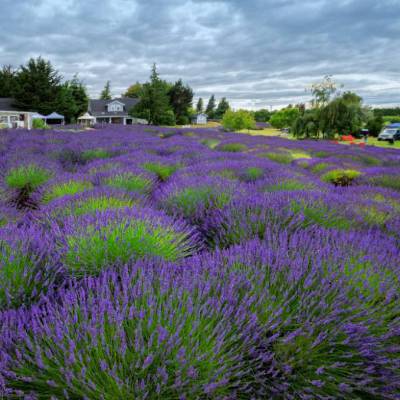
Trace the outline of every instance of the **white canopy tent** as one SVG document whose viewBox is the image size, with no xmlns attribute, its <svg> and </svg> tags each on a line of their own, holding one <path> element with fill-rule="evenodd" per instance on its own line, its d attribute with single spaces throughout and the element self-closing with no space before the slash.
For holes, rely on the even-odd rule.
<svg viewBox="0 0 400 400">
<path fill-rule="evenodd" d="M 46 118 L 45 116 L 40 114 L 41 113 L 33 113 L 31 116 L 32 119 L 41 119 L 45 120 Z"/>
<path fill-rule="evenodd" d="M 90 126 L 94 124 L 95 122 L 95 117 L 91 116 L 87 111 L 85 114 L 78 118 L 78 123 L 85 126 Z"/>
</svg>

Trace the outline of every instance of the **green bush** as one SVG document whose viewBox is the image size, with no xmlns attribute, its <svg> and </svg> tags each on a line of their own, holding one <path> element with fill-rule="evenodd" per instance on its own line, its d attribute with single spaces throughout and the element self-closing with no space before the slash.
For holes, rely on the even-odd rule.
<svg viewBox="0 0 400 400">
<path fill-rule="evenodd" d="M 71 202 L 71 204 L 65 206 L 61 209 L 54 212 L 55 215 L 69 216 L 73 215 L 76 216 L 80 216 L 88 214 L 92 214 L 106 210 L 119 209 L 128 207 L 132 207 L 135 203 L 133 200 L 114 197 L 108 195 L 106 196 L 95 196 Z"/>
<path fill-rule="evenodd" d="M 264 174 L 264 172 L 262 168 L 254 167 L 250 167 L 248 168 L 247 168 L 242 178 L 244 181 L 249 182 L 253 182 L 261 178 Z"/>
<path fill-rule="evenodd" d="M 93 187 L 92 183 L 85 181 L 78 181 L 70 180 L 68 182 L 52 186 L 44 195 L 44 202 L 48 202 L 54 199 L 69 195 L 73 195 L 84 192 L 85 190 L 89 190 Z"/>
<path fill-rule="evenodd" d="M 46 123 L 46 122 L 41 119 L 34 118 L 32 122 L 32 128 L 35 129 L 47 129 L 48 127 Z"/>
<path fill-rule="evenodd" d="M 256 125 L 253 113 L 245 110 L 231 111 L 233 110 L 227 110 L 223 116 L 222 123 L 225 130 L 230 131 L 237 131 L 245 129 L 253 129 Z"/>
<path fill-rule="evenodd" d="M 267 192 L 284 191 L 296 191 L 308 189 L 312 189 L 314 185 L 304 183 L 293 179 L 289 179 L 280 182 L 276 184 L 267 186 L 268 187 L 264 190 Z"/>
<path fill-rule="evenodd" d="M 317 174 L 323 171 L 327 168 L 328 168 L 330 164 L 322 162 L 321 163 L 315 164 L 311 169 L 312 172 Z"/>
<path fill-rule="evenodd" d="M 303 202 L 292 201 L 290 207 L 292 211 L 296 214 L 301 214 L 305 217 L 302 222 L 302 227 L 307 227 L 314 224 L 325 228 L 332 228 L 340 230 L 349 230 L 353 225 L 351 221 L 344 217 L 340 215 L 334 210 L 329 208 L 324 203 L 318 203 L 310 205 Z"/>
<path fill-rule="evenodd" d="M 234 153 L 243 151 L 247 150 L 247 146 L 245 144 L 239 143 L 228 143 L 226 144 L 220 145 L 218 149 L 219 151 L 228 152 L 232 152 Z"/>
<path fill-rule="evenodd" d="M 152 182 L 151 180 L 142 176 L 135 175 L 131 173 L 126 173 L 122 174 L 118 174 L 105 180 L 105 184 L 114 187 L 126 190 L 130 192 L 148 193 L 151 190 Z"/>
<path fill-rule="evenodd" d="M 201 141 L 201 143 L 212 149 L 219 145 L 220 141 L 220 140 L 212 138 L 208 139 L 205 139 Z"/>
<path fill-rule="evenodd" d="M 354 170 L 344 170 L 338 169 L 336 170 L 332 170 L 326 173 L 322 176 L 322 180 L 326 182 L 334 184 L 336 186 L 344 186 L 342 187 L 350 186 L 356 178 L 357 178 L 362 174 L 358 171 Z"/>
<path fill-rule="evenodd" d="M 176 171 L 181 167 L 179 164 L 171 165 L 166 165 L 158 163 L 154 163 L 150 162 L 151 163 L 146 163 L 142 165 L 143 168 L 148 171 L 155 173 L 161 181 L 165 181 Z"/>
<path fill-rule="evenodd" d="M 259 156 L 269 158 L 272 161 L 277 162 L 283 164 L 290 164 L 293 160 L 293 158 L 291 154 L 287 153 L 264 153 L 259 155 Z"/>
<path fill-rule="evenodd" d="M 83 152 L 82 155 L 83 159 L 87 161 L 91 161 L 97 159 L 102 159 L 110 157 L 111 154 L 107 151 L 103 149 L 91 149 L 93 150 L 88 150 Z"/>
<path fill-rule="evenodd" d="M 383 175 L 375 177 L 374 177 L 370 179 L 370 182 L 375 185 L 400 191 L 400 176 L 398 175 Z"/>
<path fill-rule="evenodd" d="M 174 112 L 171 110 L 169 110 L 160 116 L 159 123 L 159 125 L 173 126 L 176 125 L 176 121 Z"/>
<path fill-rule="evenodd" d="M 33 191 L 48 181 L 51 176 L 50 172 L 34 164 L 25 166 L 21 166 L 10 170 L 6 176 L 5 180 L 8 187 L 21 190 L 25 189 L 29 192 Z"/>
<path fill-rule="evenodd" d="M 64 258 L 65 264 L 75 276 L 83 276 L 87 274 L 96 275 L 105 268 L 117 263 L 122 265 L 131 260 L 138 259 L 148 256 L 155 256 L 170 261 L 175 261 L 190 254 L 191 250 L 186 233 L 175 232 L 172 228 L 161 226 L 150 226 L 147 220 L 128 219 L 117 223 L 112 221 L 108 224 L 100 226 L 86 226 L 82 233 L 75 235 L 68 235 L 67 240 L 67 248 Z"/>
<path fill-rule="evenodd" d="M 178 209 L 185 217 L 191 217 L 197 213 L 195 212 L 201 208 L 207 209 L 212 207 L 221 208 L 227 204 L 230 201 L 231 197 L 228 193 L 218 190 L 208 186 L 202 187 L 188 187 L 170 197 L 167 202 L 167 207 L 172 210 Z"/>
</svg>

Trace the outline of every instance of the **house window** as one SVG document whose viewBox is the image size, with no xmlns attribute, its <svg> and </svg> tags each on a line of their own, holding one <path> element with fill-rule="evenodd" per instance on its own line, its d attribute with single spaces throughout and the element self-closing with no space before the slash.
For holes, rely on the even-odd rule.
<svg viewBox="0 0 400 400">
<path fill-rule="evenodd" d="M 123 110 L 123 105 L 119 103 L 110 103 L 112 104 L 108 104 L 108 111 L 111 112 L 122 112 Z"/>
</svg>

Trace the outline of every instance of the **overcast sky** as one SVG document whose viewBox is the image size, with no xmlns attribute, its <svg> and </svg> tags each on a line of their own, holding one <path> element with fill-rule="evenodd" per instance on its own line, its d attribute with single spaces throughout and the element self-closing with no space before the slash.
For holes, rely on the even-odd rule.
<svg viewBox="0 0 400 400">
<path fill-rule="evenodd" d="M 147 80 L 152 63 L 156 61 L 162 78 L 173 81 L 180 77 L 194 89 L 196 96 L 207 98 L 213 93 L 219 98 L 226 96 L 234 107 L 259 108 L 270 106 L 276 107 L 307 100 L 306 88 L 329 73 L 347 89 L 357 91 L 368 105 L 400 105 L 400 0 L 191 0 L 0 0 L 0 64 L 11 64 L 16 67 L 33 57 L 42 56 L 50 60 L 67 80 L 76 72 L 86 84 L 92 96 L 98 96 L 106 80 L 111 80 L 113 95 L 120 95 L 131 83 Z"/>
</svg>

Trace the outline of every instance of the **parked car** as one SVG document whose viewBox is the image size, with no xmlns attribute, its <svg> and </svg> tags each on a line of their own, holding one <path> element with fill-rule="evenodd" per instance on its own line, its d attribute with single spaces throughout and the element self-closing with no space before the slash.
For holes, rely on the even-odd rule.
<svg viewBox="0 0 400 400">
<path fill-rule="evenodd" d="M 391 141 L 400 140 L 400 128 L 394 127 L 395 128 L 387 127 L 380 133 L 378 137 L 378 141 Z"/>
</svg>

